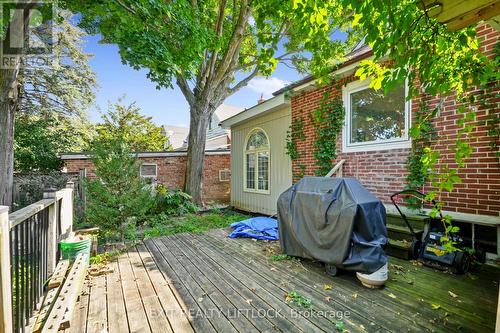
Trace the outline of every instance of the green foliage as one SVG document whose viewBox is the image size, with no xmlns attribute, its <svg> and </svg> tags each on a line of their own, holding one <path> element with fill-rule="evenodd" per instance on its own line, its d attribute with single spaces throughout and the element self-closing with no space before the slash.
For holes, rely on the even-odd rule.
<svg viewBox="0 0 500 333">
<path fill-rule="evenodd" d="M 71 118 L 76 118 L 74 127 L 78 126 L 80 118 L 84 116 L 87 109 L 91 106 L 95 99 L 95 90 L 97 86 L 96 76 L 89 63 L 91 55 L 84 52 L 84 42 L 87 35 L 84 31 L 71 23 L 74 19 L 73 13 L 63 10 L 58 10 L 56 19 L 52 27 L 52 51 L 47 61 L 26 61 L 19 74 L 19 109 L 20 113 L 40 115 L 56 114 Z M 49 28 L 43 24 L 38 28 L 31 31 L 33 35 L 42 39 L 47 38 L 45 29 Z"/>
<path fill-rule="evenodd" d="M 285 254 L 274 254 L 269 257 L 269 260 L 274 261 L 279 261 L 290 260 L 292 261 L 297 260 L 296 258 L 289 256 Z"/>
<path fill-rule="evenodd" d="M 299 294 L 297 291 L 290 291 L 286 296 L 286 300 L 287 302 L 294 303 L 301 307 L 306 308 L 310 308 L 312 304 L 312 301 Z"/>
<path fill-rule="evenodd" d="M 404 83 L 407 78 L 412 95 L 418 94 L 420 86 L 425 86 L 426 93 L 433 95 L 455 91 L 459 97 L 471 86 L 487 82 L 494 76 L 498 77 L 494 61 L 489 60 L 479 51 L 479 42 L 473 26 L 456 31 L 450 31 L 447 26 L 428 16 L 427 11 L 421 7 L 422 3 L 418 0 L 358 1 L 342 0 L 343 6 L 353 8 L 353 28 L 365 31 L 365 43 L 371 46 L 375 58 L 363 61 L 356 75 L 362 78 L 371 77 L 371 87 L 379 90 L 382 86 L 386 91 L 398 84 Z M 382 63 L 387 56 L 391 65 Z"/>
<path fill-rule="evenodd" d="M 219 214 L 210 213 L 200 214 L 189 214 L 179 217 L 173 217 L 161 214 L 150 220 L 144 230 L 144 237 L 149 238 L 153 237 L 166 236 L 178 233 L 190 232 L 197 233 L 201 233 L 211 229 L 224 228 L 228 227 L 233 223 L 246 219 L 248 216 L 235 212 L 230 211 Z"/>
<path fill-rule="evenodd" d="M 337 26 L 328 24 L 328 14 L 335 13 L 341 19 L 347 33 L 351 34 L 347 27 L 350 16 L 344 15 L 347 10 L 339 10 L 338 1 L 328 3 L 321 7 L 322 13 L 310 13 L 311 20 L 305 19 L 303 14 L 297 12 L 298 1 L 272 1 L 268 0 L 233 2 L 206 0 L 193 2 L 186 0 L 171 2 L 151 1 L 127 2 L 90 2 L 83 0 L 64 0 L 60 5 L 81 13 L 82 17 L 79 25 L 91 33 L 101 33 L 105 41 L 119 46 L 122 60 L 135 69 L 144 68 L 149 71 L 148 76 L 160 86 L 169 87 L 179 75 L 186 79 L 197 79 L 199 84 L 197 87 L 203 89 L 205 84 L 216 83 L 223 79 L 222 75 L 227 74 L 228 84 L 233 79 L 235 71 L 246 72 L 257 69 L 259 75 L 270 76 L 279 61 L 286 61 L 304 70 L 307 66 L 308 59 L 303 50 L 316 50 L 312 60 L 319 65 L 325 61 L 332 63 L 337 54 L 344 54 L 355 42 L 350 37 L 346 43 L 343 38 L 332 38 L 332 34 L 337 30 Z M 285 48 L 286 56 L 278 54 L 278 44 L 284 40 L 280 47 Z M 215 81 L 207 82 L 206 77 L 200 76 L 204 72 L 211 78 L 213 72 Z"/>
<path fill-rule="evenodd" d="M 297 119 L 293 119 L 291 125 L 287 131 L 286 144 L 286 153 L 290 156 L 291 160 L 296 160 L 300 157 L 300 153 L 297 148 L 297 141 L 301 141 L 305 139 L 305 135 L 303 131 L 304 127 L 304 121 L 302 117 Z"/>
<path fill-rule="evenodd" d="M 123 253 L 123 251 L 118 250 L 115 250 L 111 251 L 98 254 L 94 256 L 90 257 L 90 262 L 92 265 L 105 264 L 115 259 Z"/>
<path fill-rule="evenodd" d="M 95 98 L 94 93 L 96 86 L 96 77 L 89 63 L 90 55 L 84 52 L 82 42 L 86 34 L 80 29 L 71 25 L 72 14 L 66 11 L 60 11 L 58 17 L 53 27 L 53 34 L 55 39 L 53 43 L 53 52 L 49 55 L 48 61 L 26 61 L 19 74 L 19 101 L 15 119 L 14 144 L 15 162 L 14 169 L 18 172 L 31 172 L 35 171 L 44 172 L 51 170 L 60 170 L 62 162 L 57 156 L 64 152 L 81 151 L 84 146 L 84 141 L 90 137 L 92 133 L 91 126 L 85 115 L 85 111 L 93 102 Z M 40 37 L 45 33 L 45 24 L 42 29 L 37 29 L 31 32 Z"/>
<path fill-rule="evenodd" d="M 407 159 L 406 167 L 408 172 L 406 179 L 407 183 L 406 189 L 421 190 L 428 180 L 426 176 L 427 174 L 423 168 L 422 157 L 424 154 L 424 149 L 430 145 L 432 140 L 436 138 L 436 131 L 432 123 L 433 118 L 437 112 L 438 108 L 430 112 L 429 107 L 427 102 L 421 102 L 415 113 L 416 122 L 410 130 L 410 135 L 412 138 L 412 147 Z M 422 208 L 422 204 L 420 200 L 409 196 L 405 201 L 412 208 L 417 209 Z"/>
<path fill-rule="evenodd" d="M 56 171 L 47 171 L 42 174 L 36 173 L 16 174 L 14 177 L 14 182 L 18 188 L 13 199 L 13 210 L 17 210 L 43 199 L 43 193 L 46 189 L 51 188 L 60 189 L 64 188 L 71 177 L 67 174 Z"/>
<path fill-rule="evenodd" d="M 97 134 L 92 145 L 112 145 L 117 139 L 127 145 L 130 150 L 134 152 L 143 151 L 161 151 L 165 149 L 166 138 L 162 133 L 162 128 L 154 124 L 151 117 L 146 117 L 140 114 L 140 109 L 133 103 L 128 106 L 120 105 L 121 99 L 117 103 L 109 105 L 107 113 L 103 115 L 103 122 L 96 127 Z"/>
<path fill-rule="evenodd" d="M 342 130 L 345 116 L 345 111 L 342 100 L 339 98 L 331 98 L 329 91 L 324 93 L 320 105 L 311 115 L 311 122 L 315 130 L 316 135 L 316 139 L 313 145 L 314 148 L 313 155 L 316 161 L 316 166 L 318 167 L 315 172 L 317 176 L 323 176 L 331 170 L 332 166 L 332 161 L 337 157 L 337 140 Z"/>
<path fill-rule="evenodd" d="M 156 210 L 158 213 L 162 213 L 169 216 L 178 216 L 183 215 L 189 213 L 195 213 L 199 208 L 192 202 L 191 197 L 187 194 L 179 190 L 170 190 L 166 187 L 160 184 L 156 185 L 156 194 L 157 206 Z"/>
<path fill-rule="evenodd" d="M 67 118 L 59 116 L 55 114 L 48 114 L 43 117 L 21 113 L 17 113 L 15 121 L 14 144 L 14 170 L 17 172 L 43 172 L 60 170 L 63 165 L 63 161 L 58 157 L 62 153 L 78 149 L 80 138 L 86 135 L 85 131 L 81 131 L 81 126 L 75 126 L 74 122 Z"/>
<path fill-rule="evenodd" d="M 104 237 L 118 235 L 123 239 L 126 235 L 130 236 L 131 230 L 145 221 L 148 214 L 156 204 L 151 194 L 151 190 L 139 176 L 139 163 L 132 155 L 130 150 L 124 142 L 120 140 L 107 141 L 105 145 L 98 144 L 94 145 L 92 153 L 92 160 L 95 166 L 96 179 L 86 181 L 87 201 L 86 218 L 92 225 L 99 226 Z"/>
</svg>

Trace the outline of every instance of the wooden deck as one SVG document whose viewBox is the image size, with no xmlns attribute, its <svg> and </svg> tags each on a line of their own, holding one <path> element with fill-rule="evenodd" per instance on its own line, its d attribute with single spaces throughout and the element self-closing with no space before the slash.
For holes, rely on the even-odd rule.
<svg viewBox="0 0 500 333">
<path fill-rule="evenodd" d="M 216 230 L 206 234 L 190 235 L 184 234 L 147 240 L 112 263 L 113 273 L 93 278 L 80 298 L 73 327 L 67 332 L 204 332 L 329 332 L 342 331 L 342 327 L 350 332 L 427 332 L 494 332 L 498 290 L 498 272 L 490 269 L 464 276 L 455 276 L 444 272 L 440 272 L 405 261 L 391 258 L 390 279 L 383 290 L 371 290 L 363 288 L 353 274 L 345 273 L 333 278 L 325 275 L 320 264 L 308 261 L 269 261 L 269 255 L 276 247 L 275 242 L 264 242 L 247 239 L 228 239 L 224 230 Z M 291 290 L 312 301 L 309 309 L 287 301 L 286 296 Z"/>
</svg>

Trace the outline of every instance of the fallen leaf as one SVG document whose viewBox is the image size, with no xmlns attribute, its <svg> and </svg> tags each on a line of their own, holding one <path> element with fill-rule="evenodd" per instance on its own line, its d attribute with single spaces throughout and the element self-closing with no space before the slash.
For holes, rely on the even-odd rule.
<svg viewBox="0 0 500 333">
<path fill-rule="evenodd" d="M 246 303 L 250 305 L 252 303 L 252 299 L 248 299 L 247 298 Z"/>
<path fill-rule="evenodd" d="M 325 290 L 331 290 L 332 289 L 332 285 L 326 284 L 323 286 L 324 291 Z"/>
<path fill-rule="evenodd" d="M 395 296 L 397 295 L 395 295 L 391 293 L 389 294 L 388 295 L 388 296 L 394 299 L 398 298 Z"/>
<path fill-rule="evenodd" d="M 325 298 L 324 296 L 325 301 L 327 302 L 331 302 L 331 297 L 330 296 L 326 296 Z"/>
<path fill-rule="evenodd" d="M 431 304 L 431 308 L 434 310 L 437 310 L 441 308 L 442 307 L 438 304 Z"/>
<path fill-rule="evenodd" d="M 454 298 L 457 298 L 459 296 L 451 291 L 448 291 L 449 295 Z"/>
<path fill-rule="evenodd" d="M 250 289 L 254 294 L 256 292 L 256 288 L 252 288 Z"/>
<path fill-rule="evenodd" d="M 357 295 L 359 294 L 355 293 L 351 295 L 353 296 L 352 297 L 355 299 L 359 296 Z"/>
</svg>

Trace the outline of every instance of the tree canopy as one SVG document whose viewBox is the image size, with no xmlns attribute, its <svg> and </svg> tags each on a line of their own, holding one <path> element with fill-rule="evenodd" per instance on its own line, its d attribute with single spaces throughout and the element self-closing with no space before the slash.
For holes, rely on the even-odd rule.
<svg viewBox="0 0 500 333">
<path fill-rule="evenodd" d="M 165 146 L 167 138 L 162 132 L 162 128 L 154 124 L 151 120 L 152 118 L 141 115 L 140 110 L 134 103 L 127 106 L 121 104 L 121 100 L 114 104 L 110 104 L 107 113 L 103 114 L 103 122 L 99 124 L 95 127 L 97 133 L 91 145 L 92 146 L 110 144 L 118 140 L 127 146 L 129 150 L 134 152 L 143 151 L 160 151 L 170 148 Z"/>
<path fill-rule="evenodd" d="M 86 111 L 95 100 L 96 76 L 89 64 L 90 55 L 84 52 L 82 42 L 86 32 L 71 24 L 72 14 L 67 11 L 60 11 L 58 19 L 50 26 L 53 30 L 54 38 L 52 46 L 53 53 L 49 56 L 47 62 L 39 61 L 27 61 L 24 67 L 20 68 L 19 79 L 19 99 L 15 116 L 14 147 L 14 170 L 18 172 L 61 170 L 62 162 L 59 158 L 60 153 L 75 151 L 82 151 L 85 147 L 93 133 L 92 127 L 87 117 Z M 44 30 L 49 28 L 50 24 L 46 23 L 35 27 L 33 33 L 40 37 L 48 32 Z"/>
</svg>

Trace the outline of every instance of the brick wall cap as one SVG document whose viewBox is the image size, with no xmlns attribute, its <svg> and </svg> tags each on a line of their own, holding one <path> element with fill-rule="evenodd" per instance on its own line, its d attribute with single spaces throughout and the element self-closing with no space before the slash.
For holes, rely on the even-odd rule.
<svg viewBox="0 0 500 333">
<path fill-rule="evenodd" d="M 159 152 L 137 152 L 131 153 L 140 158 L 149 157 L 158 157 L 181 156 L 187 156 L 187 151 L 163 151 Z M 90 159 L 91 158 L 90 154 L 86 152 L 81 152 L 79 153 L 71 153 L 61 154 L 60 157 L 63 160 Z M 218 150 L 206 150 L 204 155 L 230 155 L 230 149 L 220 149 Z"/>
</svg>

